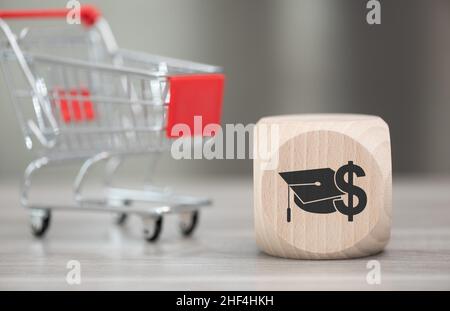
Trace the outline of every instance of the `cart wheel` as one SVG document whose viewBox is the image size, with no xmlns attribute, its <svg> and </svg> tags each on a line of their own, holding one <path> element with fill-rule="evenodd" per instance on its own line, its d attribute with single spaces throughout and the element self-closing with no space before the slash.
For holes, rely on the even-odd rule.
<svg viewBox="0 0 450 311">
<path fill-rule="evenodd" d="M 188 236 L 192 235 L 192 234 L 197 226 L 199 217 L 199 211 L 195 211 L 183 213 L 180 216 L 180 230 L 183 235 L 187 237 Z"/>
<path fill-rule="evenodd" d="M 128 214 L 124 213 L 118 213 L 115 217 L 115 223 L 120 226 L 121 226 L 125 224 L 127 219 L 128 219 Z M 131 200 L 125 200 L 122 202 L 123 206 L 130 206 L 131 204 Z"/>
<path fill-rule="evenodd" d="M 30 216 L 30 223 L 32 234 L 36 237 L 43 237 L 49 227 L 51 219 L 51 214 L 50 210 L 42 210 L 40 211 L 32 212 Z"/>
<path fill-rule="evenodd" d="M 161 232 L 162 228 L 163 217 L 161 216 L 157 216 L 155 217 L 144 218 L 143 220 L 144 224 L 144 228 L 143 233 L 144 231 L 144 238 L 149 242 L 155 242 L 158 238 Z"/>
<path fill-rule="evenodd" d="M 116 215 L 115 219 L 115 223 L 120 226 L 124 225 L 128 217 L 129 216 L 125 213 L 120 213 Z"/>
</svg>

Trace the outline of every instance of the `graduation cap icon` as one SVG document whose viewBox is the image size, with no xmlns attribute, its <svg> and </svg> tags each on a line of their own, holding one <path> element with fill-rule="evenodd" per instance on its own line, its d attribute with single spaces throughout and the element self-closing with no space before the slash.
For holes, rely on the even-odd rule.
<svg viewBox="0 0 450 311">
<path fill-rule="evenodd" d="M 287 222 L 291 222 L 291 209 L 290 205 L 291 197 L 291 189 L 294 193 L 294 202 L 302 210 L 313 213 L 324 214 L 334 213 L 336 209 L 333 201 L 339 198 L 345 193 L 337 188 L 334 178 L 336 172 L 330 168 L 320 168 L 322 169 L 303 170 L 299 171 L 281 172 L 279 174 L 288 185 L 288 197 Z"/>
</svg>

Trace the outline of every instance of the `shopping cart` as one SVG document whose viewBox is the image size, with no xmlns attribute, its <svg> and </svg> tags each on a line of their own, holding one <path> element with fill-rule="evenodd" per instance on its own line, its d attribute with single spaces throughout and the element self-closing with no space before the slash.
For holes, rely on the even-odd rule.
<svg viewBox="0 0 450 311">
<path fill-rule="evenodd" d="M 180 134 L 201 135 L 202 131 L 194 128 L 194 118 L 202 117 L 202 126 L 213 123 L 220 123 L 220 116 L 224 79 L 218 67 L 150 55 L 119 49 L 106 21 L 93 6 L 82 6 L 78 14 L 83 26 L 73 25 L 49 18 L 67 19 L 68 9 L 0 11 L 0 27 L 6 39 L 0 42 L 0 58 L 11 101 L 24 136 L 27 149 L 36 151 L 37 158 L 31 162 L 25 170 L 21 195 L 21 204 L 30 210 L 32 234 L 42 237 L 50 225 L 51 210 L 64 209 L 111 212 L 117 215 L 118 224 L 124 223 L 128 214 L 140 215 L 144 225 L 144 236 L 149 241 L 155 241 L 161 233 L 163 214 L 176 213 L 181 216 L 181 232 L 188 237 L 196 227 L 200 208 L 211 204 L 210 199 L 179 195 L 166 188 L 159 188 L 147 185 L 139 189 L 120 188 L 112 186 L 112 180 L 122 162 L 133 155 L 146 154 L 153 163 L 161 152 L 170 146 L 170 142 Z M 65 204 L 32 203 L 29 194 L 33 177 L 38 170 L 51 164 L 81 161 L 82 164 L 73 182 L 73 202 Z M 102 161 L 105 165 L 104 193 L 95 197 L 88 197 L 82 188 L 91 169 Z M 26 19 L 34 26 L 26 28 L 15 34 L 6 19 Z M 49 23 L 60 23 L 43 29 L 37 26 L 44 19 Z M 190 131 L 179 132 L 179 124 L 185 125 Z"/>
</svg>

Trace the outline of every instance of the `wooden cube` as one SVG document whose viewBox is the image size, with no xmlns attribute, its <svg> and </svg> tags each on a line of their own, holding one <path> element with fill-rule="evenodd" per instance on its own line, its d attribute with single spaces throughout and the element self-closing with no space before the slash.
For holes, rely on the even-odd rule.
<svg viewBox="0 0 450 311">
<path fill-rule="evenodd" d="M 392 176 L 390 138 L 388 125 L 378 116 L 347 114 L 314 114 L 312 115 L 294 115 L 267 117 L 260 120 L 255 127 L 254 138 L 254 209 L 256 240 L 260 249 L 271 255 L 290 258 L 305 259 L 333 259 L 359 257 L 374 254 L 383 250 L 390 237 L 392 196 Z"/>
</svg>

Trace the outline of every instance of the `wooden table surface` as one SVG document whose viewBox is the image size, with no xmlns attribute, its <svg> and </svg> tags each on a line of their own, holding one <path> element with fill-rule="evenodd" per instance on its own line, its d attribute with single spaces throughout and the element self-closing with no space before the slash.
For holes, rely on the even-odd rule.
<svg viewBox="0 0 450 311">
<path fill-rule="evenodd" d="M 391 240 L 384 252 L 373 257 L 348 260 L 314 261 L 290 260 L 271 257 L 259 252 L 256 246 L 253 233 L 252 182 L 249 178 L 205 178 L 197 180 L 177 180 L 175 184 L 188 191 L 198 194 L 209 194 L 215 201 L 214 207 L 203 212 L 199 229 L 191 239 L 184 239 L 177 233 L 176 216 L 167 216 L 161 240 L 155 244 L 149 244 L 142 240 L 140 218 L 132 217 L 125 227 L 120 228 L 112 224 L 112 215 L 68 212 L 54 213 L 53 222 L 46 238 L 42 240 L 34 239 L 29 233 L 27 212 L 19 207 L 17 180 L 0 180 L 0 290 L 249 290 L 415 290 L 450 289 L 450 178 L 402 178 L 394 181 L 394 220 Z M 41 201 L 48 197 L 59 200 L 70 198 L 66 185 L 58 180 L 47 178 L 35 189 L 34 198 Z M 68 260 L 78 260 L 81 265 L 81 285 L 70 285 L 66 283 L 67 265 Z M 366 280 L 368 260 L 378 260 L 381 266 L 381 285 L 369 285 Z"/>
</svg>

